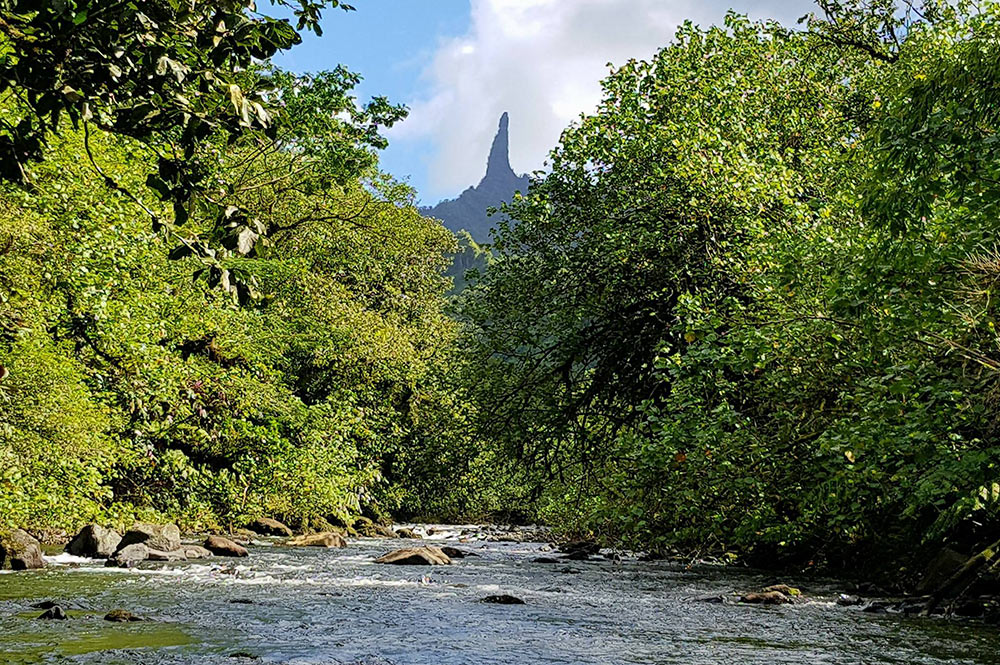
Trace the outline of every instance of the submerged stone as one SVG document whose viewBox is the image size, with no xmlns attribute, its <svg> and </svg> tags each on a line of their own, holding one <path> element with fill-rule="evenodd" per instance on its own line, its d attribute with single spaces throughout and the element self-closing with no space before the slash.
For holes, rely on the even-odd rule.
<svg viewBox="0 0 1000 665">
<path fill-rule="evenodd" d="M 768 592 L 750 593 L 742 595 L 739 600 L 743 603 L 752 604 L 772 605 L 789 604 L 793 603 L 792 599 L 779 591 L 766 591 Z"/>
<path fill-rule="evenodd" d="M 491 595 L 484 598 L 479 602 L 491 604 L 516 605 L 524 605 L 525 601 L 512 595 L 504 594 L 500 594 L 496 595 Z"/>
</svg>

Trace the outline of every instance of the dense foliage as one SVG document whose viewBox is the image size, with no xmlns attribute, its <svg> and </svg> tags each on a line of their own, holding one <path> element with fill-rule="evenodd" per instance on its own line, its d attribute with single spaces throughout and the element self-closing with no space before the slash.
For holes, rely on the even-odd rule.
<svg viewBox="0 0 1000 665">
<path fill-rule="evenodd" d="M 704 30 L 687 24 L 652 60 L 627 62 L 605 79 L 601 108 L 566 130 L 545 174 L 507 212 L 522 223 L 501 230 L 490 269 L 463 303 L 468 342 L 482 364 L 471 390 L 481 409 L 481 431 L 543 518 L 628 545 L 742 553 L 757 561 L 842 562 L 870 553 L 873 567 L 936 548 L 943 540 L 965 548 L 996 539 L 998 354 L 996 329 L 998 124 L 1000 6 L 926 2 L 921 10 L 888 2 L 829 2 L 804 32 L 729 16 L 726 26 Z"/>
<path fill-rule="evenodd" d="M 258 76 L 255 68 L 278 52 L 300 43 L 302 29 L 318 32 L 324 7 L 354 8 L 337 0 L 270 0 L 296 17 L 298 26 L 266 13 L 251 0 L 105 2 L 98 0 L 5 0 L 0 3 L 0 91 L 20 101 L 0 122 L 0 179 L 31 184 L 31 164 L 44 159 L 46 141 L 61 128 L 65 119 L 84 131 L 84 153 L 107 186 L 128 196 L 147 215 L 150 226 L 216 269 L 203 273 L 210 286 L 220 286 L 245 300 L 255 297 L 253 276 L 232 269 L 225 276 L 219 262 L 230 252 L 248 256 L 269 231 L 266 219 L 227 194 L 242 186 L 240 173 L 219 168 L 219 146 L 253 136 L 257 142 L 279 146 L 288 139 L 287 123 L 278 117 L 286 97 L 268 76 Z M 148 150 L 151 158 L 145 183 L 122 183 L 98 164 L 88 143 L 92 130 L 130 138 Z M 379 97 L 362 109 L 335 107 L 350 114 L 354 125 L 374 146 L 384 145 L 376 130 L 399 119 L 403 112 Z M 170 207 L 147 205 L 139 194 L 147 186 Z"/>
<path fill-rule="evenodd" d="M 356 77 L 341 70 L 307 78 L 273 74 L 285 98 L 280 119 L 285 145 L 248 139 L 218 150 L 218 168 L 241 176 L 227 196 L 268 225 L 268 241 L 211 267 L 199 263 L 197 254 L 152 231 L 142 208 L 164 207 L 141 189 L 152 158 L 136 140 L 63 128 L 35 169 L 31 189 L 6 184 L 0 192 L 0 511 L 2 522 L 26 526 L 71 526 L 87 518 L 123 522 L 144 511 L 179 518 L 192 525 L 239 525 L 249 516 L 270 513 L 300 524 L 319 517 L 340 518 L 380 505 L 391 507 L 406 460 L 395 460 L 399 450 L 432 446 L 457 416 L 440 384 L 456 327 L 443 314 L 445 254 L 454 248 L 454 238 L 437 223 L 419 216 L 409 191 L 377 173 L 366 129 L 343 119 Z M 260 285 L 261 300 L 243 305 L 191 276 L 208 269 L 241 270 Z M 136 195 L 108 187 L 85 156 L 85 139 L 96 163 Z M 0 112 L 10 117 L 24 111 L 9 95 Z"/>
</svg>

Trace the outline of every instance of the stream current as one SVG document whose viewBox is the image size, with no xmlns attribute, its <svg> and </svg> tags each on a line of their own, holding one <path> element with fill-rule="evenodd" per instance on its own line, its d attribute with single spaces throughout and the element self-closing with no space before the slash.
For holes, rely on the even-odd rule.
<svg viewBox="0 0 1000 665">
<path fill-rule="evenodd" d="M 643 562 L 633 559 L 536 563 L 533 558 L 547 556 L 541 543 L 457 542 L 458 531 L 439 535 L 423 544 L 450 544 L 480 555 L 437 567 L 377 565 L 372 559 L 394 549 L 422 544 L 412 541 L 357 539 L 346 549 L 285 548 L 270 543 L 252 548 L 249 559 L 213 559 L 124 570 L 103 568 L 104 563 L 55 554 L 45 570 L 0 574 L 0 663 L 15 665 L 46 663 L 93 665 L 245 665 L 251 663 L 299 665 L 531 665 L 592 663 L 613 665 L 868 664 L 1000 664 L 1000 628 L 970 623 L 874 614 L 835 604 L 838 589 L 833 583 L 780 579 L 746 571 L 711 566 L 687 567 L 665 562 Z M 802 584 L 810 602 L 774 607 L 715 604 L 694 600 L 707 594 L 752 590 L 777 581 Z M 57 601 L 70 615 L 66 621 L 37 620 L 42 611 L 31 606 L 42 601 Z M 105 612 L 120 607 L 150 620 L 119 625 L 102 620 Z M 526 601 L 523 605 L 486 604 L 479 601 L 494 594 L 510 594 Z"/>
</svg>

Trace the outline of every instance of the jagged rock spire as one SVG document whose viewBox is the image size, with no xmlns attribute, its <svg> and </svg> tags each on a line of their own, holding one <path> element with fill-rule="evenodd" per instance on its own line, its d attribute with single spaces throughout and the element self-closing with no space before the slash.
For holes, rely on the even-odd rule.
<svg viewBox="0 0 1000 665">
<path fill-rule="evenodd" d="M 509 163 L 509 120 L 508 113 L 504 111 L 499 122 L 499 129 L 494 139 L 488 160 L 487 171 L 484 180 L 510 179 L 512 177 L 516 177 Z"/>
<path fill-rule="evenodd" d="M 486 174 L 477 186 L 466 189 L 458 198 L 442 201 L 432 208 L 422 208 L 423 213 L 442 220 L 445 226 L 455 232 L 464 230 L 469 232 L 478 243 L 490 242 L 490 230 L 496 226 L 501 217 L 492 218 L 486 213 L 490 209 L 511 201 L 516 190 L 526 194 L 530 184 L 529 176 L 517 176 L 509 164 L 509 119 L 506 111 L 500 118 L 499 129 L 494 140 L 488 161 Z"/>
</svg>

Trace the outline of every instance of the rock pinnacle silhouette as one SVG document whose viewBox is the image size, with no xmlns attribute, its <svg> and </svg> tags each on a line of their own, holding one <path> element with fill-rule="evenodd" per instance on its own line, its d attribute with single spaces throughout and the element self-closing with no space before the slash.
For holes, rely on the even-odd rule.
<svg viewBox="0 0 1000 665">
<path fill-rule="evenodd" d="M 508 113 L 504 112 L 500 119 L 498 132 L 494 139 L 488 159 L 486 174 L 481 182 L 489 181 L 508 180 L 517 177 L 509 163 L 509 118 Z"/>
<path fill-rule="evenodd" d="M 444 226 L 454 232 L 467 231 L 477 243 L 490 243 L 490 231 L 500 220 L 500 216 L 488 217 L 487 210 L 511 201 L 516 191 L 526 193 L 530 182 L 528 176 L 518 176 L 511 167 L 509 161 L 509 116 L 505 111 L 500 118 L 499 126 L 488 157 L 486 173 L 477 185 L 466 190 L 456 199 L 445 200 L 433 207 L 420 209 L 423 215 L 440 219 Z"/>
</svg>

